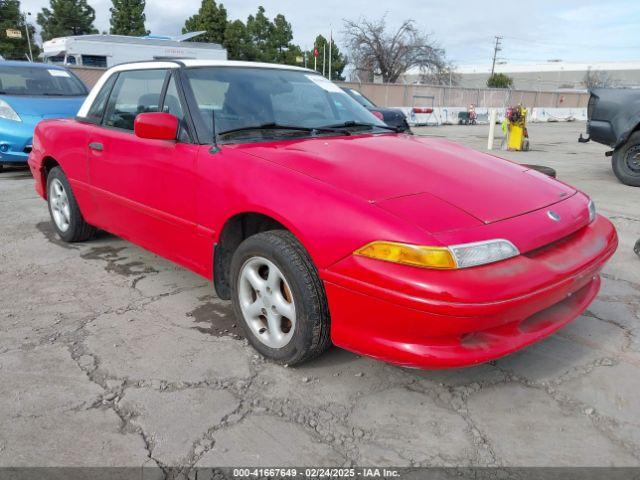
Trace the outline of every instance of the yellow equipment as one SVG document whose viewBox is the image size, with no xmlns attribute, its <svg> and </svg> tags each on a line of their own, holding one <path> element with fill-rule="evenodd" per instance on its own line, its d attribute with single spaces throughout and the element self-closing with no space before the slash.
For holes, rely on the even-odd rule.
<svg viewBox="0 0 640 480">
<path fill-rule="evenodd" d="M 521 105 L 517 105 L 519 106 L 507 108 L 506 117 L 507 149 L 513 151 L 529 150 L 529 143 L 528 134 L 526 126 L 526 121 L 527 109 Z"/>
</svg>

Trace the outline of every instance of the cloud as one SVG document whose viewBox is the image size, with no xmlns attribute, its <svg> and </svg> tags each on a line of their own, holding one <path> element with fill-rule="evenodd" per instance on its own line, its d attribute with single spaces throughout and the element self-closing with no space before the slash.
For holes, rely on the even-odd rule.
<svg viewBox="0 0 640 480">
<path fill-rule="evenodd" d="M 406 18 L 414 19 L 417 25 L 426 32 L 431 32 L 453 61 L 459 64 L 489 62 L 493 51 L 494 35 L 504 35 L 502 57 L 508 62 L 518 63 L 559 58 L 566 60 L 634 60 L 640 57 L 638 50 L 640 43 L 640 4 L 635 0 L 588 1 L 570 0 L 542 0 L 524 3 L 518 2 L 463 0 L 454 2 L 442 0 L 400 0 L 393 3 L 362 0 L 325 0 L 318 2 L 294 0 L 235 0 L 224 2 L 230 18 L 245 20 L 260 4 L 264 6 L 270 17 L 282 12 L 292 24 L 295 42 L 309 49 L 318 33 L 327 36 L 332 27 L 335 38 L 341 44 L 343 18 L 356 19 L 365 13 L 370 18 L 378 18 L 386 14 L 389 25 L 396 28 Z M 198 11 L 201 0 L 147 0 L 147 27 L 155 34 L 179 34 L 186 18 Z M 96 26 L 100 31 L 108 30 L 110 0 L 88 0 L 97 12 Z M 22 0 L 23 10 L 30 10 L 34 15 L 48 4 L 48 0 Z"/>
</svg>

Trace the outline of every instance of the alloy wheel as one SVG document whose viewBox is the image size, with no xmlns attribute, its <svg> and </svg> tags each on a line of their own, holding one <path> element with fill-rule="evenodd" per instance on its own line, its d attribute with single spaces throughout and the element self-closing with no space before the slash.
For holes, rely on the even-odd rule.
<svg viewBox="0 0 640 480">
<path fill-rule="evenodd" d="M 268 347 L 276 349 L 286 346 L 292 338 L 296 324 L 296 309 L 290 287 L 282 271 L 271 261 L 262 257 L 252 257 L 246 261 L 241 268 L 238 280 L 238 293 L 240 307 L 246 323 L 257 339 Z"/>
<path fill-rule="evenodd" d="M 53 219 L 56 225 L 61 232 L 64 232 L 68 230 L 70 226 L 71 212 L 69 201 L 64 185 L 56 177 L 51 181 L 48 195 Z"/>
</svg>

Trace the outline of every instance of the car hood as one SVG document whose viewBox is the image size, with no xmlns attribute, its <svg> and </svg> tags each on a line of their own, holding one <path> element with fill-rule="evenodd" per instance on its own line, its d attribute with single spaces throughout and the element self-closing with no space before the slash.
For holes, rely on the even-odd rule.
<svg viewBox="0 0 640 480">
<path fill-rule="evenodd" d="M 43 118 L 55 118 L 74 117 L 84 101 L 85 96 L 60 97 L 9 95 L 2 95 L 0 97 L 12 107 L 21 117 L 25 116 Z"/>
<path fill-rule="evenodd" d="M 245 152 L 279 164 L 361 197 L 371 203 L 377 203 L 383 208 L 390 204 L 388 200 L 415 195 L 415 205 L 408 212 L 419 207 L 428 208 L 427 195 L 438 199 L 438 204 L 458 208 L 486 224 L 520 215 L 558 202 L 574 194 L 575 190 L 544 175 L 520 165 L 486 154 L 481 153 L 446 140 L 405 135 L 385 134 L 381 135 L 356 135 L 348 137 L 316 138 L 290 142 L 258 143 L 242 146 Z"/>
</svg>

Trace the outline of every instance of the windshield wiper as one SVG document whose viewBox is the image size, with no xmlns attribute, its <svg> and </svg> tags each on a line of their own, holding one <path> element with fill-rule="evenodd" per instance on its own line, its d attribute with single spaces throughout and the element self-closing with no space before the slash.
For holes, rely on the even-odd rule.
<svg viewBox="0 0 640 480">
<path fill-rule="evenodd" d="M 49 92 L 45 92 L 40 94 L 40 95 L 47 96 L 67 96 L 66 94 L 60 93 Z"/>
<path fill-rule="evenodd" d="M 225 135 L 240 132 L 260 130 L 285 130 L 307 132 L 311 134 L 320 133 L 339 133 L 345 135 L 350 135 L 350 131 L 338 127 L 306 127 L 290 125 L 285 125 L 274 123 L 265 123 L 265 124 L 241 127 L 227 130 L 218 133 L 218 135 Z"/>
<path fill-rule="evenodd" d="M 399 133 L 398 127 L 393 127 L 386 125 L 381 125 L 362 122 L 352 121 L 346 121 L 346 122 L 339 124 L 323 126 L 322 128 L 338 128 L 361 127 L 368 127 L 371 129 L 375 128 L 379 128 L 389 130 L 394 132 Z"/>
</svg>

